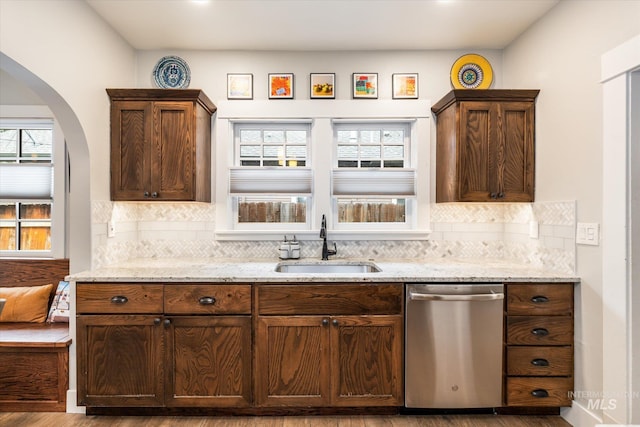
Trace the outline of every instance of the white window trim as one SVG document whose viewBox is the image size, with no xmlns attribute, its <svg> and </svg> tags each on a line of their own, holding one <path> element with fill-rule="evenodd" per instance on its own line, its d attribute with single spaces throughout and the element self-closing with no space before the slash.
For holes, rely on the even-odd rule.
<svg viewBox="0 0 640 427">
<path fill-rule="evenodd" d="M 53 193 L 51 219 L 51 250 L 45 251 L 0 251 L 0 257 L 33 258 L 64 258 L 66 243 L 66 225 L 65 213 L 67 201 L 66 194 L 66 175 L 67 165 L 64 135 L 61 128 L 50 109 L 46 106 L 30 105 L 2 105 L 0 109 L 0 117 L 4 122 L 44 119 L 53 120 L 53 150 L 52 154 L 53 176 Z"/>
<path fill-rule="evenodd" d="M 333 134 L 332 121 L 394 120 L 413 121 L 412 130 L 412 167 L 417 170 L 416 180 L 417 210 L 415 229 L 409 230 L 387 230 L 369 226 L 367 230 L 329 230 L 331 240 L 426 240 L 430 232 L 430 177 L 429 164 L 431 156 L 430 102 L 423 100 L 325 100 L 296 100 L 284 102 L 237 100 L 218 101 L 214 127 L 215 148 L 214 153 L 215 171 L 212 188 L 215 188 L 216 218 L 216 240 L 281 240 L 285 229 L 240 230 L 233 229 L 233 211 L 229 205 L 229 168 L 234 166 L 233 123 L 240 121 L 256 121 L 273 122 L 299 120 L 312 121 L 311 146 L 310 156 L 314 166 L 314 179 L 313 207 L 308 213 L 308 218 L 311 222 L 311 230 L 291 230 L 299 240 L 318 240 L 320 224 L 322 214 L 332 214 L 331 182 Z"/>
</svg>

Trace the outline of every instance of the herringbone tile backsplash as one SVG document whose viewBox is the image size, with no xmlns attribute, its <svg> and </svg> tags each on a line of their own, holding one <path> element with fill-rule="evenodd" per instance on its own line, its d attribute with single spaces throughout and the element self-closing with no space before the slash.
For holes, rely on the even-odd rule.
<svg viewBox="0 0 640 427">
<path fill-rule="evenodd" d="M 575 273 L 575 243 L 576 203 L 571 201 L 509 204 L 472 203 L 466 204 L 430 204 L 431 231 L 428 240 L 340 241 L 339 257 L 415 259 L 443 258 L 502 259 L 565 273 Z M 94 201 L 92 205 L 92 256 L 94 269 L 132 258 L 156 258 L 189 257 L 220 258 L 276 258 L 277 243 L 272 241 L 215 241 L 215 205 L 195 203 L 147 203 Z M 301 257 L 315 257 L 321 252 L 321 240 L 302 242 Z M 533 221 L 538 222 L 540 232 L 538 239 L 529 237 L 529 224 Z M 114 238 L 107 238 L 107 224 L 111 219 L 116 225 L 117 232 Z"/>
</svg>

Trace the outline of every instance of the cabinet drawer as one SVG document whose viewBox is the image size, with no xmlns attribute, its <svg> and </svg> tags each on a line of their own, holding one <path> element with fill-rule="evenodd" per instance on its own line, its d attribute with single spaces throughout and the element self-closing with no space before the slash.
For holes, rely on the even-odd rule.
<svg viewBox="0 0 640 427">
<path fill-rule="evenodd" d="M 548 316 L 507 316 L 507 344 L 512 345 L 572 345 L 573 341 L 573 319 L 570 317 Z"/>
<path fill-rule="evenodd" d="M 163 309 L 163 285 L 156 284 L 86 284 L 78 283 L 76 293 L 77 313 L 131 313 L 135 314 L 152 313 L 162 313 Z"/>
<path fill-rule="evenodd" d="M 507 347 L 507 375 L 514 376 L 571 376 L 573 373 L 573 347 L 553 347 L 541 346 L 539 347 Z"/>
<path fill-rule="evenodd" d="M 178 285 L 165 285 L 164 301 L 165 313 L 170 314 L 251 314 L 251 285 L 217 285 L 195 284 L 180 284 Z"/>
<path fill-rule="evenodd" d="M 510 315 L 572 315 L 573 305 L 573 284 L 509 284 L 507 287 L 507 313 Z"/>
<path fill-rule="evenodd" d="M 554 407 L 571 405 L 571 400 L 568 393 L 573 390 L 573 382 L 572 378 L 531 377 L 525 378 L 517 377 L 515 378 L 507 378 L 506 389 L 506 402 L 507 406 L 550 406 Z"/>
<path fill-rule="evenodd" d="M 347 284 L 321 284 L 319 285 L 262 285 L 257 287 L 257 293 L 258 313 L 264 315 L 306 314 L 334 315 L 353 314 L 402 314 L 403 294 L 403 284 L 363 284 L 359 285 Z"/>
</svg>

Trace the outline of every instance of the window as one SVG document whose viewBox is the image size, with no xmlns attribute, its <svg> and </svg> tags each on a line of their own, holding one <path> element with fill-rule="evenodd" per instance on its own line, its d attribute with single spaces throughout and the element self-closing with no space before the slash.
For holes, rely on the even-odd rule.
<svg viewBox="0 0 640 427">
<path fill-rule="evenodd" d="M 300 229 L 308 228 L 308 211 L 311 198 L 311 170 L 309 164 L 310 122 L 279 123 L 247 122 L 234 124 L 234 167 L 229 169 L 230 194 L 233 198 L 232 204 L 235 229 L 258 229 L 267 224 L 273 227 Z"/>
<path fill-rule="evenodd" d="M 289 102 L 249 101 L 221 101 L 218 105 L 215 130 L 216 148 L 216 240 L 281 240 L 284 235 L 295 235 L 300 240 L 318 240 L 322 214 L 327 216 L 331 240 L 397 240 L 427 239 L 429 229 L 430 104 L 419 100 L 364 102 L 345 100 L 329 100 L 325 102 L 297 100 Z"/>
<path fill-rule="evenodd" d="M 334 169 L 332 175 L 332 192 L 334 211 L 334 225 L 338 229 L 374 228 L 383 223 L 386 229 L 408 228 L 412 226 L 413 199 L 416 195 L 415 186 L 415 171 L 409 167 L 411 163 L 411 122 L 379 121 L 369 122 L 365 121 L 351 122 L 334 121 Z"/>
<path fill-rule="evenodd" d="M 53 256 L 64 256 L 63 251 L 64 233 L 62 232 L 58 246 L 54 243 L 56 239 L 54 229 L 64 229 L 64 211 L 56 210 L 54 200 L 59 201 L 54 196 L 54 172 L 55 140 L 59 130 L 52 119 L 0 119 L 0 254 L 6 255 Z M 64 197 L 60 197 L 60 206 L 64 209 Z"/>
</svg>

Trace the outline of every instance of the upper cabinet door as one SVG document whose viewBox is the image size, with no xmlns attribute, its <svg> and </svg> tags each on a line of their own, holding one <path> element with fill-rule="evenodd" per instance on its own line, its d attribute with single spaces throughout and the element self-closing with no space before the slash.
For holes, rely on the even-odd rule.
<svg viewBox="0 0 640 427">
<path fill-rule="evenodd" d="M 437 117 L 436 182 L 436 202 L 530 202 L 534 201 L 535 139 L 535 99 L 539 91 L 535 90 L 454 90 L 433 106 L 432 110 Z"/>
<path fill-rule="evenodd" d="M 111 106 L 111 194 L 113 200 L 134 200 L 141 199 L 144 193 L 151 185 L 149 171 L 151 163 L 151 153 L 150 146 L 153 136 L 153 121 L 152 104 L 144 101 L 114 101 Z"/>
<path fill-rule="evenodd" d="M 111 98 L 111 200 L 150 201 L 211 201 L 211 116 L 217 109 L 201 90 L 184 89 L 106 89 Z"/>
</svg>

